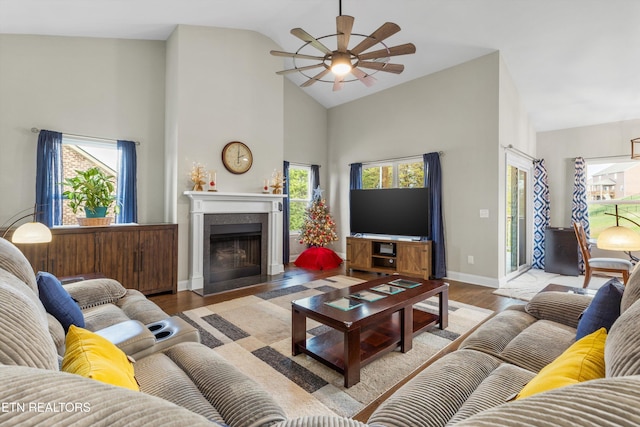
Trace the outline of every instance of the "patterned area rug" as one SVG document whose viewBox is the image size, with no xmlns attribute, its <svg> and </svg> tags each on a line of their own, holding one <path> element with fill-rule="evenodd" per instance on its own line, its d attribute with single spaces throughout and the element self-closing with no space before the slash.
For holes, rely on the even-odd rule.
<svg viewBox="0 0 640 427">
<path fill-rule="evenodd" d="M 341 275 L 229 301 L 183 312 L 180 316 L 199 329 L 202 342 L 254 379 L 270 392 L 291 418 L 307 415 L 334 415 L 353 416 L 379 396 L 424 363 L 433 355 L 490 315 L 491 311 L 449 300 L 449 327 L 443 331 L 435 327 L 414 338 L 412 350 L 404 354 L 398 351 L 391 352 L 362 368 L 360 382 L 349 388 L 343 387 L 343 376 L 303 354 L 292 357 L 291 352 L 291 320 L 290 303 L 294 300 L 354 285 L 363 281 L 352 277 Z M 307 318 L 308 333 L 316 336 L 327 328 Z M 437 297 L 419 304 L 421 309 L 437 313 Z"/>
<path fill-rule="evenodd" d="M 555 284 L 573 287 L 582 288 L 584 281 L 584 276 L 566 276 L 554 273 L 549 273 L 539 269 L 531 269 L 508 282 L 493 292 L 493 294 L 529 301 L 536 294 L 549 284 Z M 588 288 L 597 290 L 612 277 L 592 276 Z"/>
</svg>

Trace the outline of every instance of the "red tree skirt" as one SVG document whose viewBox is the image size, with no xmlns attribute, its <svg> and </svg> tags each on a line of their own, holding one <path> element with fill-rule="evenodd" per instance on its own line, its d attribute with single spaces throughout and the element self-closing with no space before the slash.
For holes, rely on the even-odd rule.
<svg viewBox="0 0 640 427">
<path fill-rule="evenodd" d="M 333 250 L 323 247 L 310 247 L 300 254 L 294 263 L 297 266 L 304 269 L 317 270 L 332 269 L 338 267 L 343 261 Z"/>
</svg>

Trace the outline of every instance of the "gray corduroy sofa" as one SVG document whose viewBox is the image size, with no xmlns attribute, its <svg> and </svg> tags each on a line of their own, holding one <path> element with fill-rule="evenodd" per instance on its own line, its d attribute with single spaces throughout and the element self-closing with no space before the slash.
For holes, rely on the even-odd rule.
<svg viewBox="0 0 640 427">
<path fill-rule="evenodd" d="M 573 293 L 555 292 L 538 293 L 528 304 L 514 305 L 490 318 L 460 344 L 458 349 L 435 361 L 381 404 L 363 426 L 376 427 L 495 426 L 523 427 L 528 426 L 640 426 L 640 301 L 640 269 L 635 269 L 625 288 L 620 306 L 621 314 L 610 329 L 605 344 L 605 377 L 555 389 L 517 400 L 512 399 L 539 371 L 575 342 L 576 330 L 580 315 L 591 301 L 590 297 Z M 325 420 L 305 418 L 281 423 L 278 427 L 301 427 L 333 425 Z"/>
<path fill-rule="evenodd" d="M 0 238 L 0 425 L 101 425 L 108 426 L 209 425 L 226 424 L 232 427 L 249 426 L 269 426 L 285 420 L 285 414 L 269 394 L 255 382 L 229 364 L 207 347 L 197 342 L 197 333 L 184 328 L 185 337 L 179 337 L 178 343 L 139 358 L 135 364 L 135 374 L 141 393 L 60 371 L 60 352 L 64 350 L 64 330 L 56 319 L 47 313 L 39 298 L 35 275 L 29 263 L 20 251 L 8 241 Z M 70 285 L 71 293 L 83 309 L 87 329 L 107 327 L 121 321 L 157 322 L 167 318 L 166 314 L 138 292 L 124 289 L 112 280 Z M 139 353 L 144 350 L 138 343 L 128 342 Z"/>
<path fill-rule="evenodd" d="M 510 307 L 484 323 L 460 345 L 459 349 L 432 364 L 383 403 L 368 420 L 369 425 L 392 427 L 457 425 L 464 426 L 569 426 L 640 425 L 640 313 L 640 270 L 636 269 L 624 291 L 621 304 L 621 315 L 610 329 L 605 346 L 606 377 L 552 390 L 515 401 L 510 401 L 537 373 L 574 343 L 579 316 L 592 300 L 589 296 L 560 292 L 543 292 L 536 295 L 529 303 Z"/>
</svg>

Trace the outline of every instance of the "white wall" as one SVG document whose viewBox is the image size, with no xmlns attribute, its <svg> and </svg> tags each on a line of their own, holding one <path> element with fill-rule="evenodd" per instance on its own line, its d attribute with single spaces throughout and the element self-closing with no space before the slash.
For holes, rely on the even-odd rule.
<svg viewBox="0 0 640 427">
<path fill-rule="evenodd" d="M 193 184 L 188 177 L 194 162 L 198 162 L 208 169 L 217 171 L 217 190 L 223 192 L 260 192 L 265 178 L 269 178 L 275 169 L 282 170 L 284 133 L 283 128 L 283 78 L 274 73 L 282 67 L 282 61 L 267 52 L 278 47 L 270 40 L 256 32 L 217 28 L 179 25 L 167 42 L 167 137 L 165 152 L 173 158 L 167 159 L 169 200 L 176 206 L 168 206 L 171 220 L 179 224 L 179 245 L 178 280 L 183 283 L 188 276 L 189 202 L 183 191 L 191 190 Z M 252 168 L 246 174 L 234 175 L 225 169 L 221 160 L 221 152 L 225 144 L 235 140 L 244 142 L 252 151 L 254 159 Z"/>
<path fill-rule="evenodd" d="M 327 160 L 328 154 L 327 150 L 328 116 L 327 109 L 305 93 L 303 89 L 287 79 L 284 79 L 284 159 L 293 163 L 309 165 L 316 164 L 320 166 L 320 184 L 325 198 L 329 199 L 328 188 Z M 299 236 L 293 234 L 290 238 L 290 258 L 292 262 L 307 247 L 299 243 Z M 328 206 L 332 215 L 332 207 Z"/>
<path fill-rule="evenodd" d="M 499 54 L 495 53 L 395 87 L 329 110 L 329 143 L 330 201 L 337 221 L 343 251 L 348 233 L 349 164 L 442 151 L 443 189 L 443 205 L 449 277 L 496 286 L 498 276 L 498 190 L 498 162 Z M 479 219 L 479 209 L 490 209 L 490 219 Z M 473 265 L 467 263 L 467 255 L 473 255 L 476 261 Z"/>
<path fill-rule="evenodd" d="M 503 57 L 500 57 L 499 68 L 500 72 L 499 109 L 499 147 L 497 152 L 498 156 L 498 208 L 496 215 L 498 222 L 497 230 L 498 250 L 498 275 L 501 283 L 506 282 L 505 276 L 506 268 L 506 152 L 503 147 L 510 145 L 534 158 L 536 151 L 536 134 L 530 121 L 528 113 L 523 105 L 516 85 L 510 74 Z M 533 217 L 529 214 L 527 241 L 530 252 L 528 256 L 532 256 L 533 230 Z M 509 154 L 522 157 L 521 155 L 513 152 Z M 528 202 L 532 202 L 531 191 Z M 532 161 L 524 157 L 525 162 Z M 529 177 L 533 183 L 533 175 Z M 532 211 L 532 205 L 528 211 Z"/>
<path fill-rule="evenodd" d="M 33 206 L 35 199 L 35 184 L 37 135 L 29 131 L 33 127 L 75 134 L 140 141 L 138 148 L 138 202 L 140 222 L 158 222 L 163 220 L 163 170 L 164 116 L 165 43 L 157 41 L 83 38 L 2 34 L 0 39 L 0 196 L 3 201 L 0 205 L 0 224 L 20 210 Z"/>
<path fill-rule="evenodd" d="M 577 157 L 596 159 L 612 156 L 630 157 L 631 147 L 630 140 L 640 136 L 640 119 L 633 120 L 538 133 L 537 138 L 537 157 L 545 159 L 548 175 L 551 215 L 551 226 L 560 227 L 570 227 L 575 159 Z"/>
<path fill-rule="evenodd" d="M 320 165 L 320 177 L 321 187 L 326 187 L 328 177 L 326 164 L 328 156 L 327 147 L 328 123 L 328 110 L 312 98 L 296 85 L 287 79 L 283 79 L 284 83 L 284 146 L 285 160 L 296 163 Z"/>
</svg>

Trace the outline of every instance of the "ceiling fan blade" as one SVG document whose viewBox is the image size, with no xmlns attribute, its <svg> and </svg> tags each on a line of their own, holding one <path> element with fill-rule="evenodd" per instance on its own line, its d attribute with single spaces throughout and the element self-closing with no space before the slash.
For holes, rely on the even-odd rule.
<svg viewBox="0 0 640 427">
<path fill-rule="evenodd" d="M 288 57 L 304 59 L 323 60 L 324 60 L 324 57 L 320 56 L 315 56 L 302 54 L 286 52 L 271 50 L 270 53 L 274 56 Z"/>
<path fill-rule="evenodd" d="M 365 39 L 361 41 L 358 45 L 350 50 L 353 54 L 357 55 L 362 52 L 387 38 L 392 35 L 400 31 L 400 28 L 396 23 L 386 22 Z"/>
<path fill-rule="evenodd" d="M 341 90 L 343 86 L 344 76 L 336 76 L 335 81 L 334 79 L 333 91 L 337 91 Z"/>
<path fill-rule="evenodd" d="M 310 43 L 312 46 L 326 54 L 330 54 L 333 52 L 330 50 L 315 38 L 302 29 L 300 28 L 295 28 L 291 30 L 291 34 L 297 37 L 306 42 Z"/>
<path fill-rule="evenodd" d="M 398 74 L 402 73 L 404 69 L 404 65 L 400 64 L 394 64 L 386 62 L 366 62 L 360 61 L 358 63 L 358 67 L 366 68 Z"/>
<path fill-rule="evenodd" d="M 276 72 L 276 74 L 280 75 L 284 75 L 296 72 L 313 69 L 319 67 L 324 66 L 324 63 L 319 63 L 321 64 L 316 64 L 307 66 L 284 70 Z"/>
<path fill-rule="evenodd" d="M 374 59 L 415 53 L 416 51 L 415 45 L 411 43 L 404 44 L 388 48 L 389 49 L 382 49 L 366 53 L 359 55 L 359 59 L 362 60 Z"/>
<path fill-rule="evenodd" d="M 344 15 L 340 15 L 336 17 L 337 37 L 337 50 L 344 53 L 347 51 L 350 37 L 354 21 L 354 19 L 352 16 Z"/>
<path fill-rule="evenodd" d="M 302 84 L 301 87 L 306 87 L 310 86 L 316 82 L 317 81 L 321 79 L 327 74 L 331 71 L 327 68 L 321 72 L 311 78 Z"/>
<path fill-rule="evenodd" d="M 351 71 L 352 74 L 364 84 L 366 85 L 364 86 L 370 87 L 374 84 L 376 80 L 373 76 L 369 75 L 361 70 L 357 68 L 354 67 Z"/>
</svg>

